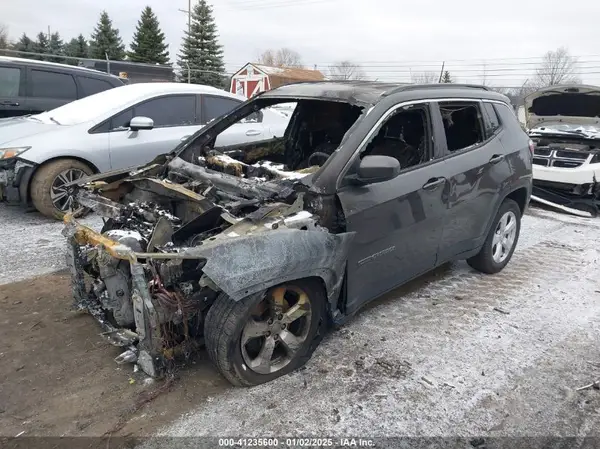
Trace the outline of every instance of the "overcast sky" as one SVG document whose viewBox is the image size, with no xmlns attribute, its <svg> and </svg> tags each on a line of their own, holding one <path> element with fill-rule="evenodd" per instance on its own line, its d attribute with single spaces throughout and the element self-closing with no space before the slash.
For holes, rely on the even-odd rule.
<svg viewBox="0 0 600 449">
<path fill-rule="evenodd" d="M 600 2 L 577 0 L 566 1 L 544 0 L 506 0 L 494 3 L 471 0 L 420 0 L 411 2 L 392 0 L 214 0 L 212 4 L 228 71 L 235 71 L 246 62 L 254 59 L 261 50 L 286 46 L 299 51 L 305 64 L 323 69 L 338 60 L 350 59 L 361 64 L 372 78 L 410 81 L 410 73 L 428 70 L 439 71 L 443 60 L 447 60 L 447 69 L 462 82 L 482 82 L 482 60 L 486 60 L 487 83 L 514 86 L 522 83 L 545 52 L 564 46 L 581 61 L 579 72 L 583 81 L 600 84 L 600 53 L 597 21 L 600 16 Z M 23 31 L 32 37 L 40 31 L 59 31 L 65 41 L 81 33 L 88 38 L 102 9 L 106 9 L 125 42 L 129 43 L 142 8 L 147 4 L 153 8 L 168 39 L 172 60 L 178 51 L 183 30 L 187 25 L 187 16 L 177 8 L 187 9 L 188 0 L 0 0 L 0 21 L 8 26 L 10 37 L 17 38 Z"/>
</svg>

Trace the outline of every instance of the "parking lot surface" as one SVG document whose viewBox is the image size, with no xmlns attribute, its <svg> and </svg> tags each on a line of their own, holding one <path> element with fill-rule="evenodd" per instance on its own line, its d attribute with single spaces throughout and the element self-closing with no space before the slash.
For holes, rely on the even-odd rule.
<svg viewBox="0 0 600 449">
<path fill-rule="evenodd" d="M 600 220 L 587 220 L 532 208 L 523 219 L 521 237 L 514 258 L 503 272 L 491 277 L 474 272 L 463 262 L 449 264 L 389 294 L 364 309 L 344 327 L 329 334 L 304 369 L 270 383 L 250 389 L 233 388 L 220 381 L 214 370 L 196 370 L 201 382 L 192 384 L 195 367 L 187 371 L 183 388 L 189 390 L 212 384 L 205 392 L 193 390 L 194 400 L 169 401 L 169 391 L 148 405 L 131 420 L 157 424 L 143 427 L 145 434 L 181 436 L 287 436 L 296 435 L 333 436 L 483 436 L 596 436 L 600 428 L 600 391 L 592 389 L 575 390 L 600 378 L 600 280 L 598 273 L 600 254 Z M 0 206 L 0 283 L 7 283 L 63 268 L 61 224 Z M 111 366 L 114 350 L 100 347 L 95 361 Z M 72 341 L 72 351 L 84 342 Z M 93 226 L 100 223 L 94 216 L 89 219 Z"/>
</svg>

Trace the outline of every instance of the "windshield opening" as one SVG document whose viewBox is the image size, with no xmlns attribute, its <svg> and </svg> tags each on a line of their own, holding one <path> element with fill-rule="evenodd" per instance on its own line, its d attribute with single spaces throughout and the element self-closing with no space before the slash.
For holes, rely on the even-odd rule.
<svg viewBox="0 0 600 449">
<path fill-rule="evenodd" d="M 178 156 L 190 162 L 211 169 L 243 177 L 261 178 L 266 180 L 283 179 L 299 179 L 317 171 L 328 159 L 339 146 L 347 132 L 355 123 L 362 113 L 362 108 L 348 103 L 321 99 L 302 99 L 291 103 L 289 99 L 258 99 L 245 104 L 239 109 L 222 118 L 206 131 L 201 131 Z M 240 135 L 246 138 L 240 139 Z"/>
</svg>

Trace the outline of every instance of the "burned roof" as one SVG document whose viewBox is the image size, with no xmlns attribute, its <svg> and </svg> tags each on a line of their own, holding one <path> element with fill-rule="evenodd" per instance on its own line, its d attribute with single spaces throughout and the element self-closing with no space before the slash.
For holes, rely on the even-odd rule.
<svg viewBox="0 0 600 449">
<path fill-rule="evenodd" d="M 433 98 L 450 97 L 459 97 L 463 96 L 472 97 L 476 91 L 476 98 L 482 98 L 507 101 L 506 97 L 483 86 L 462 84 L 426 84 L 420 85 L 404 83 L 392 83 L 369 81 L 326 81 L 302 82 L 285 85 L 260 94 L 262 98 L 290 98 L 325 99 L 341 101 L 365 105 L 374 104 L 389 95 L 402 92 L 410 93 L 407 97 L 407 101 L 421 97 Z"/>
</svg>

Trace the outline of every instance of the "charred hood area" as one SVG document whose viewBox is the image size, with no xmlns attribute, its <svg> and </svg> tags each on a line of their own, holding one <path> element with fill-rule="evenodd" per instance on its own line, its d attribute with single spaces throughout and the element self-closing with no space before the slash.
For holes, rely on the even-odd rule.
<svg viewBox="0 0 600 449">
<path fill-rule="evenodd" d="M 348 103 L 308 100 L 299 102 L 284 136 L 267 141 L 219 148 L 214 147 L 217 135 L 241 117 L 253 112 L 253 103 L 208 127 L 176 151 L 136 171 L 94 176 L 81 183 L 77 189 L 77 201 L 106 218 L 99 235 L 68 218 L 65 235 L 70 238 L 69 265 L 72 271 L 76 304 L 94 315 L 101 324 L 110 342 L 126 349 L 116 360 L 120 363 L 135 361 L 150 375 L 158 375 L 179 347 L 189 354 L 188 345 L 201 340 L 205 313 L 221 291 L 236 301 L 283 281 L 306 277 L 320 278 L 323 283 L 333 311 L 342 286 L 346 257 L 352 236 L 345 232 L 344 217 L 334 198 L 323 198 L 310 190 L 312 176 L 340 144 L 348 131 L 360 116 L 362 108 Z"/>
</svg>

